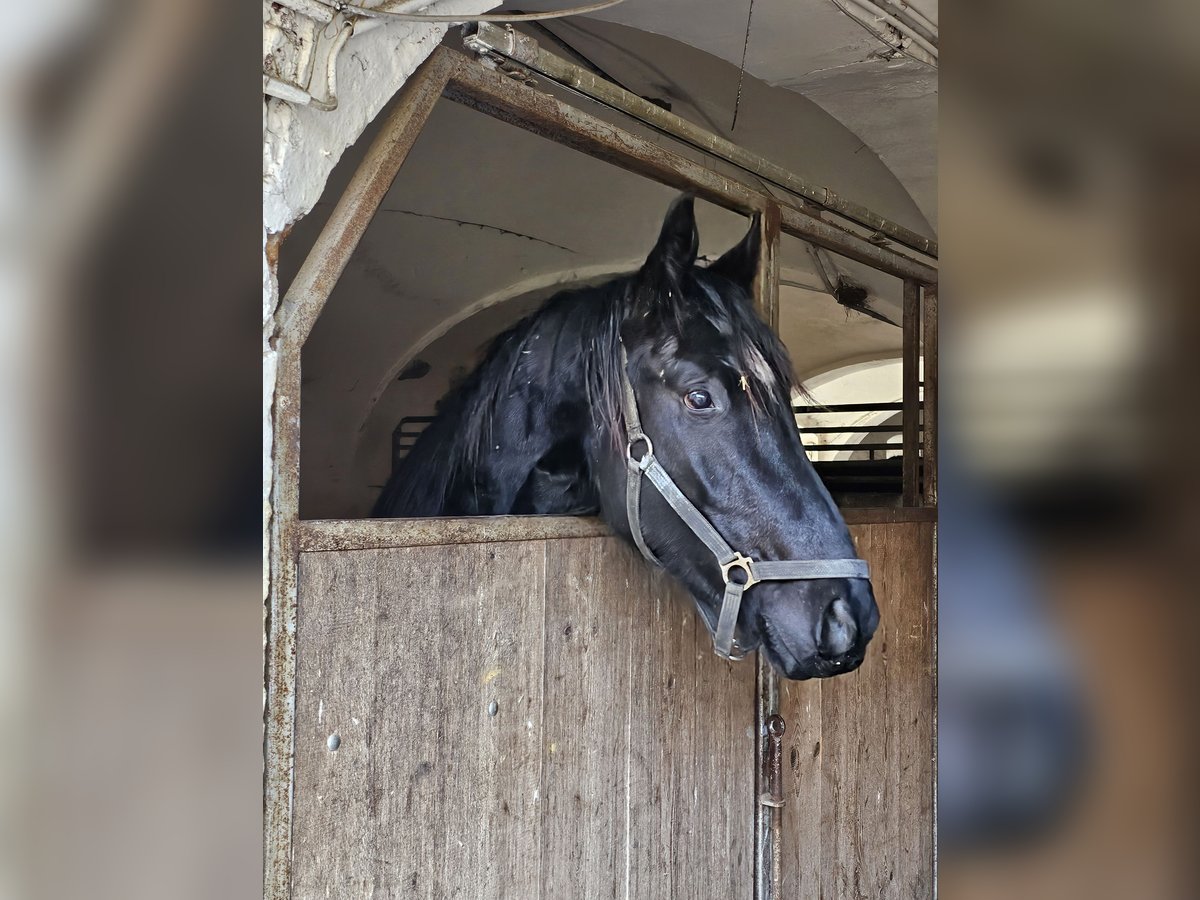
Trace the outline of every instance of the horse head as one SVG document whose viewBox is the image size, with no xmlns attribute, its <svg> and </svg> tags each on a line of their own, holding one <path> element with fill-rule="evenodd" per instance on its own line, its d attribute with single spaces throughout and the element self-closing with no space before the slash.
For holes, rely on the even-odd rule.
<svg viewBox="0 0 1200 900">
<path fill-rule="evenodd" d="M 754 311 L 752 297 L 761 243 L 757 220 L 738 244 L 706 268 L 697 265 L 698 236 L 691 197 L 682 197 L 669 210 L 657 242 L 642 268 L 629 281 L 619 333 L 624 389 L 622 409 L 627 444 L 595 461 L 593 473 L 604 518 L 687 587 L 719 643 L 723 624 L 743 651 L 760 647 L 776 668 L 792 679 L 837 675 L 857 668 L 880 619 L 872 589 L 842 516 L 804 452 L 792 412 L 793 368 L 779 339 Z M 721 623 L 732 592 L 738 594 L 732 622 Z M 732 550 L 741 561 L 715 560 Z M 663 485 L 662 475 L 678 489 L 674 492 Z M 685 510 L 689 506 L 709 528 Z"/>
</svg>

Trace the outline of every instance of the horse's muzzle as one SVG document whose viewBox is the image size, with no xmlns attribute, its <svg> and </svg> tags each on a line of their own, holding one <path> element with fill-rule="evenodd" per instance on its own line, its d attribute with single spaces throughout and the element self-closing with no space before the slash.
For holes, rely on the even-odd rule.
<svg viewBox="0 0 1200 900">
<path fill-rule="evenodd" d="M 770 661 L 788 678 L 797 680 L 838 675 L 855 670 L 864 660 L 867 645 L 879 625 L 879 613 L 869 581 L 862 579 L 830 579 L 816 582 L 773 585 L 760 610 L 764 649 Z"/>
</svg>

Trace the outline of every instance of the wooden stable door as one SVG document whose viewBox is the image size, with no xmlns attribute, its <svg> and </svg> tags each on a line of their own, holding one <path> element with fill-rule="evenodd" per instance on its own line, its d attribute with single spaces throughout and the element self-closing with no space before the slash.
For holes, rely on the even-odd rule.
<svg viewBox="0 0 1200 900">
<path fill-rule="evenodd" d="M 470 897 L 475 898 L 712 897 L 753 899 L 755 892 L 755 664 L 720 661 L 682 591 L 612 536 L 582 538 L 302 553 L 300 562 L 293 827 L 293 897 Z M 880 596 L 884 625 L 861 675 L 784 688 L 786 805 L 779 829 L 784 897 L 929 897 L 932 862 L 929 758 L 931 713 L 928 524 L 855 526 L 856 538 L 888 595 Z M 926 574 L 894 577 L 880 570 L 910 566 Z"/>
</svg>

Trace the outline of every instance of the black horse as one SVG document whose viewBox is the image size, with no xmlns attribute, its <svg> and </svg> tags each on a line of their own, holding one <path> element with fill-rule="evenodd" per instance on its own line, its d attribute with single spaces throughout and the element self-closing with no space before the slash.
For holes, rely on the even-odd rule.
<svg viewBox="0 0 1200 900">
<path fill-rule="evenodd" d="M 561 293 L 496 339 L 481 366 L 452 394 L 384 488 L 372 515 L 384 517 L 599 513 L 616 532 L 634 541 L 688 588 L 714 634 L 724 592 L 752 577 L 750 567 L 731 573 L 712 559 L 720 554 L 658 489 L 630 502 L 630 479 L 642 479 L 627 437 L 627 422 L 640 412 L 640 427 L 653 438 L 653 456 L 721 542 L 754 561 L 805 560 L 776 566 L 778 572 L 745 592 L 745 602 L 732 608 L 742 650 L 762 647 L 770 661 L 790 678 L 826 677 L 858 667 L 880 618 L 866 573 L 845 578 L 846 565 L 862 567 L 840 513 L 803 451 L 791 409 L 793 370 L 782 343 L 754 312 L 751 296 L 761 242 L 757 220 L 738 244 L 708 267 L 697 267 L 698 240 L 692 197 L 684 197 L 672 204 L 655 247 L 639 271 L 599 286 Z M 788 566 L 818 566 L 806 575 L 778 575 Z"/>
</svg>

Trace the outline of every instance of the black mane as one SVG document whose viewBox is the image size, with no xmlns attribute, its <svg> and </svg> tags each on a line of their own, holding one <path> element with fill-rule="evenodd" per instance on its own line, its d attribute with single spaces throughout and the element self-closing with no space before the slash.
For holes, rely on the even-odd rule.
<svg viewBox="0 0 1200 900">
<path fill-rule="evenodd" d="M 390 478 L 373 509 L 372 516 L 486 515 L 546 511 L 577 513 L 595 511 L 595 498 L 578 438 L 547 450 L 544 475 L 563 495 L 550 504 L 555 509 L 525 508 L 531 474 L 528 453 L 518 467 L 522 446 L 548 427 L 564 434 L 588 433 L 594 446 L 620 451 L 624 442 L 620 397 L 620 331 L 628 321 L 652 330 L 659 345 L 690 343 L 698 333 L 706 333 L 721 365 L 742 382 L 756 406 L 778 412 L 780 403 L 789 406 L 793 379 L 791 363 L 780 341 L 758 316 L 746 291 L 716 272 L 695 268 L 669 274 L 664 283 L 646 285 L 633 273 L 594 287 L 563 291 L 497 337 L 474 372 L 446 397 L 438 414 Z"/>
</svg>

